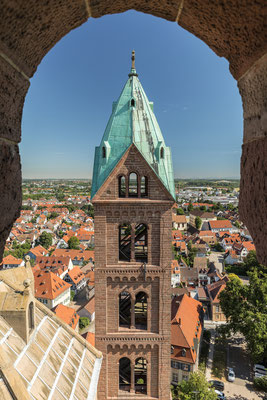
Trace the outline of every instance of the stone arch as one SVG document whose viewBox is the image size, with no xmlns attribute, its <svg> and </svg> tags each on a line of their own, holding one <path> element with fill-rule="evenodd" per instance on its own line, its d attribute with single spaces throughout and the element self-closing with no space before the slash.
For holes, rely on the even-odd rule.
<svg viewBox="0 0 267 400">
<path fill-rule="evenodd" d="M 3 253 L 5 243 L 14 222 L 19 215 L 21 204 L 21 169 L 18 145 L 20 141 L 22 112 L 25 96 L 29 87 L 29 80 L 34 74 L 43 57 L 60 39 L 73 29 L 86 22 L 89 17 L 97 18 L 107 14 L 119 13 L 132 9 L 160 17 L 179 25 L 205 42 L 218 56 L 226 58 L 230 64 L 230 72 L 237 81 L 243 103 L 244 117 L 244 141 L 241 162 L 241 178 L 239 211 L 241 218 L 248 228 L 253 237 L 257 250 L 258 260 L 263 263 L 267 263 L 267 248 L 265 244 L 267 236 L 267 226 L 261 222 L 265 220 L 265 196 L 266 188 L 263 183 L 265 178 L 267 164 L 266 107 L 265 101 L 267 81 L 266 66 L 267 62 L 266 47 L 264 1 L 247 3 L 240 0 L 223 2 L 210 2 L 206 0 L 195 1 L 191 0 L 177 2 L 133 0 L 115 0 L 111 3 L 106 0 L 96 2 L 69 0 L 62 2 L 25 2 L 22 7 L 20 2 L 10 4 L 9 0 L 4 0 L 1 4 L 0 10 L 2 18 L 0 33 L 1 44 L 0 71 L 1 80 L 0 95 L 1 110 L 2 116 L 0 130 L 0 168 L 1 172 L 0 191 L 0 260 Z"/>
</svg>

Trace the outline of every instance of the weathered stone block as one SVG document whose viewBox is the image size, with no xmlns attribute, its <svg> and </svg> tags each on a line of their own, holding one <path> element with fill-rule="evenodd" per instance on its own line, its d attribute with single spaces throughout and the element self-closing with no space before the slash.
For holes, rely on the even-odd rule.
<svg viewBox="0 0 267 400">
<path fill-rule="evenodd" d="M 267 136 L 267 64 L 267 54 L 256 62 L 248 72 L 238 81 L 238 85 L 243 104 L 244 126 L 244 143 L 256 139 Z"/>
<path fill-rule="evenodd" d="M 239 211 L 241 219 L 246 225 L 252 235 L 256 248 L 258 261 L 267 266 L 267 248 L 266 244 L 267 232 L 267 226 L 266 222 L 267 212 L 267 136 L 266 138 L 253 141 L 243 145 L 243 149 L 241 161 L 241 171 L 240 192 Z"/>
<path fill-rule="evenodd" d="M 169 20 L 170 21 L 174 21 L 177 15 L 179 6 L 180 0 L 152 0 L 148 1 L 136 0 L 130 0 L 126 1 L 122 0 L 118 0 L 111 2 L 108 0 L 91 0 L 90 5 L 93 17 L 100 17 L 107 14 L 121 13 L 131 9 L 133 9 Z"/>
<path fill-rule="evenodd" d="M 17 145 L 6 143 L 0 139 L 0 260 L 2 260 L 2 256 L 6 240 L 14 222 L 19 216 L 22 197 L 21 192 L 21 169 L 19 151 Z"/>
<path fill-rule="evenodd" d="M 88 13 L 85 0 L 48 0 L 44 1 L 26 0 L 28 1 L 21 0 L 17 1 L 3 0 L 0 7 L 1 20 L 0 33 L 0 49 L 17 65 L 22 69 L 27 76 L 31 77 L 34 73 L 45 54 L 64 36 L 70 31 L 85 22 L 88 17 Z"/>
<path fill-rule="evenodd" d="M 201 39 L 218 55 L 227 59 L 230 64 L 230 71 L 236 80 L 243 75 L 255 61 L 265 54 L 267 46 L 266 27 L 266 15 L 264 2 L 248 2 L 232 0 L 223 1 L 211 0 L 185 0 L 179 22 L 182 27 Z"/>
<path fill-rule="evenodd" d="M 0 122 L 1 120 L 0 129 L 0 137 L 17 142 L 19 142 L 21 138 L 21 122 L 24 99 L 30 84 L 23 76 L 4 60 L 0 57 Z"/>
</svg>

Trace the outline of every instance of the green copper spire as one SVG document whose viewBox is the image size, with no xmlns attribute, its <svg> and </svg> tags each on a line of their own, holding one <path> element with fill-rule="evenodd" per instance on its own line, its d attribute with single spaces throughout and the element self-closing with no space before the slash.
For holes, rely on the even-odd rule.
<svg viewBox="0 0 267 400">
<path fill-rule="evenodd" d="M 96 193 L 105 181 L 129 147 L 134 143 L 137 148 L 150 166 L 154 171 L 175 200 L 175 192 L 171 154 L 170 148 L 166 146 L 159 126 L 153 111 L 153 103 L 149 101 L 139 80 L 135 67 L 135 53 L 133 50 L 132 55 L 132 64 L 128 79 L 117 102 L 113 102 L 112 112 L 104 133 L 100 146 L 95 148 L 95 153 L 91 199 Z"/>
</svg>

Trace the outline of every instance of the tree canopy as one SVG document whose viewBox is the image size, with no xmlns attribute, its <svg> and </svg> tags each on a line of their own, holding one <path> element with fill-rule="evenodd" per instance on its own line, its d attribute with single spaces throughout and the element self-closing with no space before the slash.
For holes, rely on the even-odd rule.
<svg viewBox="0 0 267 400">
<path fill-rule="evenodd" d="M 185 214 L 184 210 L 180 207 L 176 209 L 177 216 L 178 215 L 184 215 Z"/>
<path fill-rule="evenodd" d="M 266 271 L 254 269 L 253 271 L 248 272 L 249 278 L 249 285 L 243 284 L 240 278 L 233 274 L 229 274 L 229 280 L 225 288 L 219 296 L 221 308 L 227 319 L 227 324 L 221 327 L 221 331 L 227 335 L 238 332 L 244 335 L 246 340 L 248 349 L 251 354 L 254 361 L 258 361 L 267 360 L 267 276 Z"/>
<path fill-rule="evenodd" d="M 45 249 L 48 249 L 52 244 L 52 234 L 45 231 L 40 235 L 40 236 L 38 240 L 38 244 L 42 245 Z"/>
<path fill-rule="evenodd" d="M 202 220 L 198 215 L 195 219 L 195 223 L 196 229 L 200 229 L 200 228 L 202 224 Z"/>
<path fill-rule="evenodd" d="M 68 241 L 68 245 L 69 249 L 79 249 L 80 242 L 78 238 L 76 236 L 72 236 Z"/>
<path fill-rule="evenodd" d="M 192 373 L 191 374 L 188 381 L 182 380 L 178 385 L 176 389 L 172 389 L 172 395 L 173 399 L 186 400 L 217 400 L 217 395 L 215 392 L 214 388 L 211 388 L 203 373 L 199 371 Z"/>
</svg>

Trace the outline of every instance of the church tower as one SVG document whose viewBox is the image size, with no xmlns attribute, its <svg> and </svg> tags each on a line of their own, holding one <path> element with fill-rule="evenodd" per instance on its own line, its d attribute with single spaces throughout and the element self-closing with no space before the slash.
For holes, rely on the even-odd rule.
<svg viewBox="0 0 267 400">
<path fill-rule="evenodd" d="M 103 353 L 103 360 L 98 387 L 98 400 L 119 399 L 153 399 L 170 400 L 170 360 L 171 346 L 170 342 L 171 304 L 170 288 L 171 282 L 171 208 L 174 202 L 175 194 L 172 163 L 170 149 L 166 146 L 153 110 L 153 103 L 149 101 L 139 80 L 135 67 L 135 55 L 133 50 L 131 71 L 119 98 L 112 106 L 112 113 L 103 136 L 100 146 L 96 148 L 95 155 L 92 188 L 92 196 L 95 212 L 95 298 L 96 348 Z"/>
</svg>

